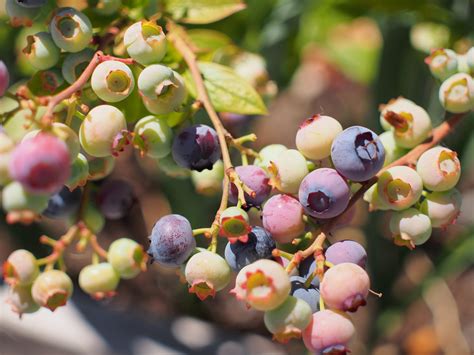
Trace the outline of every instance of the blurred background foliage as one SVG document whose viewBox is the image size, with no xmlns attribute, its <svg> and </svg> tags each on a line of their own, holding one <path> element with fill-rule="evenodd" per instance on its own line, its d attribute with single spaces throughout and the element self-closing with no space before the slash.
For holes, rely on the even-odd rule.
<svg viewBox="0 0 474 355">
<path fill-rule="evenodd" d="M 431 76 L 423 61 L 431 48 L 448 47 L 463 53 L 474 44 L 474 1 L 467 0 L 247 0 L 247 9 L 219 22 L 206 26 L 188 26 L 195 29 L 207 28 L 223 32 L 245 50 L 259 54 L 265 58 L 269 75 L 279 88 L 279 95 L 269 104 L 269 116 L 228 123 L 230 129 L 242 133 L 255 131 L 260 139 L 256 147 L 271 143 L 282 143 L 294 148 L 294 135 L 300 122 L 310 115 L 323 112 L 339 119 L 343 125 L 362 124 L 380 132 L 378 106 L 402 95 L 427 109 L 436 125 L 445 118 L 437 97 L 439 84 Z M 464 199 L 462 213 L 457 224 L 445 230 L 436 231 L 428 243 L 413 252 L 394 246 L 389 238 L 386 213 L 369 213 L 365 204 L 358 205 L 355 221 L 335 233 L 332 240 L 354 239 L 366 246 L 369 256 L 369 266 L 374 290 L 384 293 L 382 298 L 372 297 L 368 306 L 354 317 L 359 335 L 354 344 L 354 353 L 396 354 L 401 352 L 413 354 L 471 354 L 474 347 L 474 268 L 474 118 L 472 114 L 446 141 L 447 145 L 458 152 L 463 164 L 463 174 L 460 186 Z M 169 178 L 157 170 L 156 163 L 140 160 L 128 151 L 119 159 L 114 176 L 131 180 L 140 196 L 143 214 L 139 211 L 125 221 L 109 223 L 102 237 L 105 244 L 127 233 L 143 242 L 154 221 L 171 210 L 187 216 L 195 227 L 208 226 L 218 205 L 218 197 L 199 196 L 188 178 Z M 108 306 L 128 309 L 137 302 L 142 313 L 169 316 L 184 313 L 210 320 L 233 330 L 250 330 L 266 334 L 262 329 L 261 315 L 247 311 L 223 293 L 214 300 L 201 303 L 187 293 L 185 285 L 179 285 L 173 271 L 151 266 L 151 272 L 121 286 L 120 295 Z M 59 235 L 63 227 L 54 222 L 31 227 L 1 225 L 0 260 L 14 247 L 25 246 L 41 254 L 46 251 L 37 245 L 36 237 L 45 232 Z M 31 71 L 20 55 L 21 42 L 30 29 L 13 29 L 7 23 L 4 13 L 0 13 L 0 58 L 12 68 L 15 80 L 27 76 Z M 300 353 L 302 348 L 294 342 L 283 348 L 290 353 Z M 70 262 L 80 264 L 85 260 L 75 254 Z"/>
</svg>

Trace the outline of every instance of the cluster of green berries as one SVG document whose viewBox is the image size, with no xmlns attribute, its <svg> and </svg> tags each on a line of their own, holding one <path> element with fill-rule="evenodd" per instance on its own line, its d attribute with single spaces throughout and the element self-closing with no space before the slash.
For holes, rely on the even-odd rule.
<svg viewBox="0 0 474 355">
<path fill-rule="evenodd" d="M 3 264 L 3 278 L 10 287 L 8 302 L 14 312 L 20 315 L 27 313 L 34 313 L 42 307 L 47 308 L 53 311 L 59 307 L 64 306 L 73 294 L 73 282 L 65 271 L 47 268 L 40 270 L 40 263 L 31 252 L 23 249 L 18 249 L 11 254 Z M 147 255 L 139 244 L 129 238 L 121 238 L 114 241 L 109 247 L 106 262 L 94 263 L 84 267 L 80 272 L 78 282 L 81 289 L 86 293 L 97 299 L 113 296 L 119 283 L 120 279 L 129 279 L 133 278 L 146 268 Z"/>
</svg>

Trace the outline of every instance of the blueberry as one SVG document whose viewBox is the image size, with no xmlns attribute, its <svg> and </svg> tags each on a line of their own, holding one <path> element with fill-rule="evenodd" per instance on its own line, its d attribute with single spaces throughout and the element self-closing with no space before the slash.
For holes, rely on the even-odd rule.
<svg viewBox="0 0 474 355">
<path fill-rule="evenodd" d="M 172 156 L 176 163 L 181 166 L 192 170 L 201 171 L 205 169 L 212 169 L 213 165 L 219 158 L 221 153 L 216 131 L 209 126 L 198 124 L 184 129 L 174 138 L 172 148 Z"/>
<path fill-rule="evenodd" d="M 97 205 L 105 217 L 109 219 L 120 219 L 126 216 L 136 200 L 135 194 L 131 185 L 126 181 L 116 179 L 118 180 L 109 180 L 102 186 L 97 196 Z"/>
<path fill-rule="evenodd" d="M 335 138 L 331 148 L 331 158 L 336 169 L 340 174 L 353 181 L 366 181 L 373 177 L 383 166 L 385 158 L 385 151 L 381 141 L 375 133 L 368 129 L 360 126 L 354 126 L 346 129 Z"/>
<path fill-rule="evenodd" d="M 300 299 L 308 303 L 311 308 L 312 312 L 313 313 L 319 310 L 319 302 L 320 294 L 318 289 L 313 283 L 306 289 L 305 284 L 306 278 L 299 276 L 291 276 L 290 278 L 291 286 L 291 290 L 290 295 Z"/>
<path fill-rule="evenodd" d="M 269 184 L 269 178 L 263 169 L 254 165 L 248 165 L 244 166 L 237 166 L 235 169 L 241 180 L 244 184 L 255 192 L 255 196 L 252 197 L 245 193 L 245 199 L 248 207 L 254 206 L 259 207 L 268 197 L 271 191 L 271 187 Z M 236 204 L 238 199 L 238 191 L 235 185 L 231 184 L 230 188 L 229 199 L 230 203 Z"/>
<path fill-rule="evenodd" d="M 177 267 L 183 264 L 188 258 L 196 247 L 196 243 L 194 239 L 190 222 L 183 216 L 175 214 L 171 214 L 163 217 L 157 221 L 149 237 L 151 244 L 148 252 L 154 261 L 156 261 L 165 266 L 172 267 Z"/>
<path fill-rule="evenodd" d="M 313 274 L 315 269 L 316 269 L 316 262 L 314 258 L 313 257 L 309 257 L 309 258 L 304 259 L 300 264 L 298 268 L 299 272 L 299 275 L 305 280 Z M 311 284 L 316 287 L 319 287 L 319 278 L 315 276 L 312 280 Z"/>
<path fill-rule="evenodd" d="M 225 259 L 234 271 L 237 271 L 259 259 L 268 259 L 272 257 L 272 251 L 276 246 L 274 241 L 270 234 L 264 229 L 255 225 L 248 235 L 248 241 L 245 243 L 238 241 L 234 243 L 228 243 L 225 249 Z"/>
<path fill-rule="evenodd" d="M 79 208 L 82 194 L 81 188 L 77 188 L 71 191 L 67 187 L 63 187 L 59 192 L 51 196 L 48 202 L 48 207 L 41 213 L 45 216 L 51 218 L 60 218 L 69 216 L 76 212 Z"/>
</svg>

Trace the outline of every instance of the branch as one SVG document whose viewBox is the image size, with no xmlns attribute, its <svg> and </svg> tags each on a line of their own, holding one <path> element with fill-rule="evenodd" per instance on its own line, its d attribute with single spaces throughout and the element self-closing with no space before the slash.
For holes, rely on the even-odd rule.
<svg viewBox="0 0 474 355">
<path fill-rule="evenodd" d="M 213 223 L 211 233 L 214 241 L 217 236 L 220 224 L 219 220 L 221 212 L 227 208 L 228 198 L 229 182 L 233 183 L 237 188 L 240 202 L 245 205 L 244 190 L 245 186 L 240 179 L 233 166 L 231 161 L 226 137 L 229 135 L 222 123 L 211 102 L 200 71 L 198 65 L 196 56 L 189 45 L 177 34 L 170 32 L 168 37 L 178 51 L 183 57 L 189 69 L 196 86 L 197 94 L 197 100 L 201 102 L 206 110 L 213 125 L 217 133 L 221 150 L 224 167 L 226 173 L 224 177 L 224 186 L 220 206 L 216 214 L 216 217 Z M 169 29 L 175 26 L 173 22 L 169 21 L 168 25 Z"/>
</svg>

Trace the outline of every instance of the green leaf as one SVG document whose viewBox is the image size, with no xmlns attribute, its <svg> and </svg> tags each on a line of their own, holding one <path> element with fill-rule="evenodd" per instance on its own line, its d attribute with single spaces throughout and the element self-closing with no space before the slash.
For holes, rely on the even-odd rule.
<svg viewBox="0 0 474 355">
<path fill-rule="evenodd" d="M 192 24 L 208 24 L 222 19 L 244 9 L 247 6 L 240 0 L 165 0 L 165 7 L 168 12 L 172 14 L 173 18 L 181 22 Z"/>
<path fill-rule="evenodd" d="M 218 112 L 230 112 L 238 114 L 260 115 L 268 113 L 263 101 L 259 95 L 251 85 L 246 80 L 239 76 L 230 68 L 219 64 L 206 62 L 198 62 L 199 68 L 204 79 L 204 83 L 214 107 Z M 197 97 L 196 88 L 188 70 L 184 74 L 188 90 L 193 97 Z"/>
<path fill-rule="evenodd" d="M 195 29 L 187 31 L 188 38 L 189 37 L 193 45 L 200 51 L 206 52 L 218 49 L 232 44 L 232 40 L 228 36 L 223 33 L 217 31 L 205 29 Z"/>
</svg>

